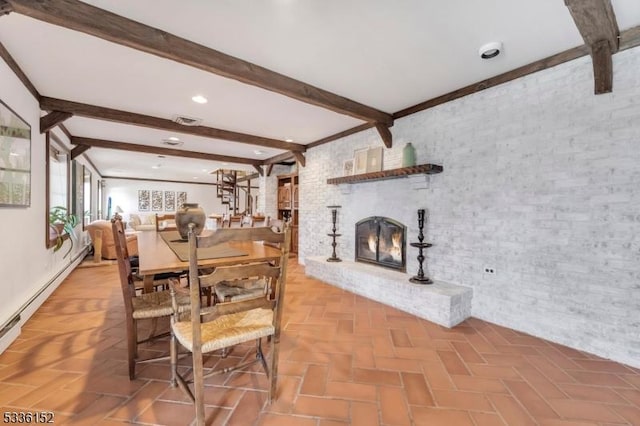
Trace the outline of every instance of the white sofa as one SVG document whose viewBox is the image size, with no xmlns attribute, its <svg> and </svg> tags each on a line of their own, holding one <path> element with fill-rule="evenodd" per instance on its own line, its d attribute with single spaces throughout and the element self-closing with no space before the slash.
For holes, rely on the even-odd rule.
<svg viewBox="0 0 640 426">
<path fill-rule="evenodd" d="M 130 214 L 129 218 L 129 222 L 127 224 L 128 228 L 137 231 L 156 231 L 155 214 L 147 214 L 143 215 L 139 214 Z"/>
</svg>

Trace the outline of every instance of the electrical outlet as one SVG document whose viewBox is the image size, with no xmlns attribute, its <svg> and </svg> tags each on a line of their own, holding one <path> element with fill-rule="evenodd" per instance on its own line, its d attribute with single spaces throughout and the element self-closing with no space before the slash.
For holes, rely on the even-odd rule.
<svg viewBox="0 0 640 426">
<path fill-rule="evenodd" d="M 486 275 L 496 275 L 496 271 L 497 272 L 495 268 L 491 266 L 485 266 L 483 269 L 483 273 Z"/>
</svg>

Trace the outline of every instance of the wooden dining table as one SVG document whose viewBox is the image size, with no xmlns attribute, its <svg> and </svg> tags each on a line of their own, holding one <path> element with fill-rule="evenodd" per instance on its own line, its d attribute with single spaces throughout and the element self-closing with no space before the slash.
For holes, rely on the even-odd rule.
<svg viewBox="0 0 640 426">
<path fill-rule="evenodd" d="M 187 271 L 189 267 L 189 262 L 181 260 L 163 239 L 160 232 L 149 231 L 137 233 L 139 262 L 139 274 L 143 276 L 144 293 L 153 291 L 153 284 L 154 276 L 161 273 Z M 244 253 L 240 256 L 221 257 L 198 260 L 198 267 L 203 268 L 212 268 L 244 263 L 279 260 L 282 252 L 277 248 L 254 241 L 242 241 L 240 242 L 228 242 L 229 246 Z M 207 230 L 203 232 L 213 232 Z"/>
</svg>

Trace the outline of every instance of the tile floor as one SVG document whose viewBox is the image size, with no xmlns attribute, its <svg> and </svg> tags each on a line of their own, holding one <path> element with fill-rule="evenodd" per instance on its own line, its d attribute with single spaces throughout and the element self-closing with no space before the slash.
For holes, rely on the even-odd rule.
<svg viewBox="0 0 640 426">
<path fill-rule="evenodd" d="M 640 371 L 473 318 L 450 330 L 306 277 L 303 268 L 292 261 L 289 274 L 280 365 L 279 398 L 272 406 L 262 409 L 267 381 L 256 369 L 210 379 L 207 383 L 207 417 L 209 424 L 222 425 L 430 425 L 547 425 L 551 426 L 616 425 L 640 425 Z M 127 379 L 122 300 L 115 266 L 77 269 L 24 326 L 21 336 L 0 357 L 0 406 L 3 412 L 24 411 L 54 411 L 56 424 L 109 425 L 126 423 L 141 424 L 189 425 L 194 417 L 193 408 L 178 389 L 169 388 L 167 363 L 144 364 L 134 382 Z M 228 360 L 211 357 L 208 365 L 228 362 L 245 355 L 245 348 L 235 348 Z M 144 347 L 143 354 L 166 350 L 166 340 Z"/>
</svg>

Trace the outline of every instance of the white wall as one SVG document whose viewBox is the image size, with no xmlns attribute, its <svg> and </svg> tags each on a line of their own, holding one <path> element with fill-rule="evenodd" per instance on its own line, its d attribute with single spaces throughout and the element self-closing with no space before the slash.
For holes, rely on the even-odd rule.
<svg viewBox="0 0 640 426">
<path fill-rule="evenodd" d="M 432 176 L 345 185 L 327 185 L 325 179 L 342 175 L 342 161 L 353 156 L 354 149 L 383 145 L 375 131 L 362 132 L 306 151 L 307 166 L 300 169 L 300 260 L 313 255 L 330 255 L 330 215 L 325 205 L 340 203 L 338 256 L 353 260 L 355 221 L 370 215 L 388 216 L 408 225 L 408 241 L 417 241 L 417 208 L 427 208 L 426 240 L 435 245 L 427 250 L 427 274 L 438 280 L 474 287 L 473 316 L 632 365 L 640 368 L 640 51 L 640 47 L 614 55 L 614 93 L 594 96 L 591 62 L 588 56 L 395 121 L 393 128 L 394 147 L 384 150 L 384 169 L 400 167 L 402 147 L 409 141 L 416 146 L 418 163 L 442 164 L 445 172 Z M 408 247 L 408 277 L 417 271 L 416 250 Z M 497 269 L 495 277 L 483 274 L 484 265 Z"/>
<path fill-rule="evenodd" d="M 74 253 L 64 259 L 65 247 L 55 253 L 46 247 L 47 222 L 45 182 L 45 137 L 39 133 L 39 119 L 41 114 L 38 102 L 22 84 L 5 62 L 0 60 L 0 99 L 31 125 L 31 206 L 24 208 L 0 207 L 0 270 L 2 274 L 0 281 L 0 292 L 2 299 L 0 306 L 0 330 L 6 322 L 47 284 L 60 274 L 65 275 L 70 271 L 69 266 L 74 258 L 84 249 L 81 227 L 78 228 L 79 240 L 75 245 Z M 0 340 L 0 352 L 8 342 Z M 25 322 L 26 313 L 21 322 Z"/>
</svg>

